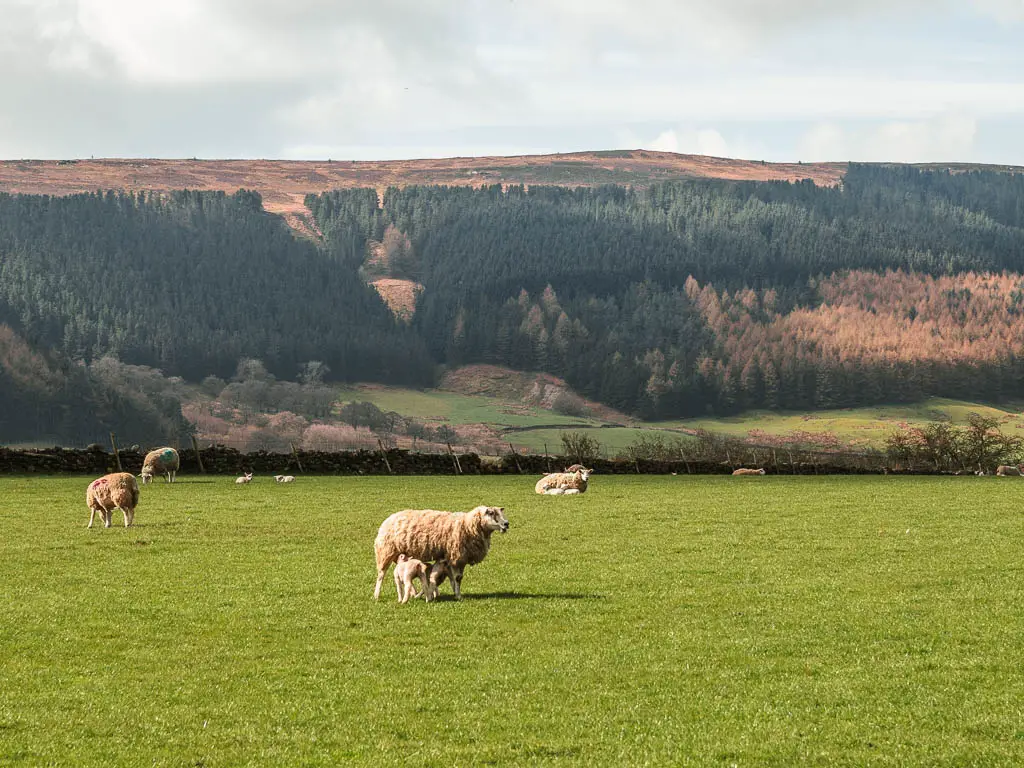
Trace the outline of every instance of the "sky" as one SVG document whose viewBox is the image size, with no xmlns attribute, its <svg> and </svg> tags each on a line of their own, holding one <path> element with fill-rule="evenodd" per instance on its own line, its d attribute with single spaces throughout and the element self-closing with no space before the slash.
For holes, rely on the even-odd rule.
<svg viewBox="0 0 1024 768">
<path fill-rule="evenodd" d="M 979 162 L 1024 165 L 1024 0 L 286 0 L 0 0 L 0 159 L 118 157 L 379 160 L 641 148 L 769 161 Z"/>
</svg>

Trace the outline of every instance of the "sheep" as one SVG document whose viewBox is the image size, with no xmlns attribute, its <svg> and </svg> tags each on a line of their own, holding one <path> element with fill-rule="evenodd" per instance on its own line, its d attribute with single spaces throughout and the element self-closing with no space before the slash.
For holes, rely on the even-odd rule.
<svg viewBox="0 0 1024 768">
<path fill-rule="evenodd" d="M 1018 466 L 1006 465 L 1001 465 L 997 467 L 995 475 L 1000 476 L 1021 476 L 1021 471 Z"/>
<path fill-rule="evenodd" d="M 461 599 L 461 582 L 465 566 L 478 564 L 487 556 L 493 531 L 507 532 L 509 524 L 502 507 L 478 506 L 466 513 L 431 510 L 403 510 L 390 515 L 381 525 L 374 543 L 377 571 L 374 599 L 378 599 L 387 569 L 403 554 L 425 561 L 447 559 L 448 576 L 451 580 L 456 599 Z"/>
<path fill-rule="evenodd" d="M 238 484 L 246 484 L 250 483 L 253 477 L 253 473 L 245 473 L 243 476 L 236 478 L 235 483 Z"/>
<path fill-rule="evenodd" d="M 429 599 L 430 595 L 429 582 L 430 565 L 414 558 L 408 558 L 403 552 L 398 558 L 394 572 L 394 579 L 398 596 L 398 601 L 403 604 L 407 602 L 410 597 L 416 598 L 423 594 Z M 414 585 L 416 578 L 420 581 L 422 592 L 417 592 Z"/>
<path fill-rule="evenodd" d="M 274 475 L 274 478 L 277 483 L 287 483 L 294 482 L 295 478 L 294 476 L 286 475 Z"/>
<path fill-rule="evenodd" d="M 539 480 L 535 486 L 535 493 L 543 495 L 569 495 L 583 493 L 587 490 L 589 477 L 593 470 L 585 468 L 581 465 L 572 465 L 578 468 L 570 472 L 548 474 Z"/>
<path fill-rule="evenodd" d="M 155 474 L 164 474 L 168 482 L 173 483 L 177 472 L 180 466 L 180 458 L 178 452 L 172 447 L 162 447 L 149 452 L 145 457 L 140 478 L 145 485 L 151 482 Z"/>
<path fill-rule="evenodd" d="M 96 512 L 99 512 L 105 527 L 110 528 L 113 510 L 120 509 L 124 517 L 125 528 L 133 523 L 135 510 L 139 500 L 139 487 L 133 474 L 125 472 L 119 472 L 106 475 L 95 480 L 88 486 L 86 496 L 87 505 L 90 511 L 90 517 L 87 527 L 92 528 Z"/>
<path fill-rule="evenodd" d="M 740 468 L 733 471 L 732 474 L 734 476 L 744 476 L 761 475 L 765 475 L 765 469 L 761 468 L 757 469 L 744 468 Z"/>
</svg>

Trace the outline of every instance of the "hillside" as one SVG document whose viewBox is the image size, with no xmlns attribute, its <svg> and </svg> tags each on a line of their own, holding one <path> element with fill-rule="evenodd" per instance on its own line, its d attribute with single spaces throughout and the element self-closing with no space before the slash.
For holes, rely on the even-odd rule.
<svg viewBox="0 0 1024 768">
<path fill-rule="evenodd" d="M 353 383 L 432 388 L 454 379 L 448 372 L 476 365 L 473 386 L 489 386 L 486 366 L 537 372 L 535 405 L 590 420 L 604 407 L 646 421 L 725 416 L 753 409 L 800 411 L 920 401 L 934 396 L 1009 402 L 1024 397 L 1024 341 L 1018 320 L 1024 308 L 1024 175 L 1011 169 L 931 168 L 858 164 L 815 167 L 825 175 L 795 181 L 712 178 L 698 174 L 781 175 L 815 169 L 636 152 L 611 152 L 552 157 L 355 164 L 323 163 L 323 173 L 297 163 L 96 161 L 2 164 L 13 193 L 0 192 L 0 317 L 34 354 L 43 354 L 62 371 L 110 359 L 219 390 L 230 380 L 258 393 L 269 386 Z M 130 185 L 262 186 L 269 196 L 305 194 L 291 221 L 267 213 L 268 203 L 257 191 L 90 191 L 67 195 L 45 195 L 102 185 L 109 170 L 139 170 Z M 450 184 L 406 184 L 420 179 Z M 254 366 L 266 373 L 248 380 Z"/>
<path fill-rule="evenodd" d="M 525 156 L 459 158 L 395 161 L 327 161 L 156 159 L 82 159 L 55 161 L 29 160 L 0 161 L 0 191 L 33 194 L 64 195 L 101 189 L 170 191 L 183 189 L 231 192 L 243 189 L 259 192 L 268 211 L 279 213 L 302 211 L 304 195 L 336 189 L 369 187 L 382 191 L 390 186 L 429 185 L 481 186 L 493 184 L 548 184 L 567 185 L 628 184 L 642 186 L 653 182 L 684 178 L 714 178 L 767 181 L 771 180 L 794 181 L 808 178 L 821 185 L 835 185 L 846 170 L 847 163 L 770 163 L 640 150 L 609 151 Z"/>
</svg>

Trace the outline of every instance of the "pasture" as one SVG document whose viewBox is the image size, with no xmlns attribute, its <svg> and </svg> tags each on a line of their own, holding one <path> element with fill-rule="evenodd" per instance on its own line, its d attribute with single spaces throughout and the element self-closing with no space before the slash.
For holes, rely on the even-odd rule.
<svg viewBox="0 0 1024 768">
<path fill-rule="evenodd" d="M 190 766 L 283 765 L 1016 765 L 1024 761 L 1024 578 L 1021 571 L 1024 481 L 998 478 L 800 477 L 595 477 L 582 497 L 540 497 L 531 492 L 536 477 L 299 478 L 288 486 L 259 475 L 246 487 L 228 478 L 184 477 L 143 487 L 134 527 L 86 528 L 85 478 L 0 478 L 4 529 L 0 552 L 0 765 Z M 511 525 L 482 564 L 466 570 L 462 602 L 446 599 L 397 605 L 390 573 L 380 603 L 373 603 L 373 537 L 385 516 L 406 506 L 466 510 L 480 503 L 504 505 Z"/>
</svg>

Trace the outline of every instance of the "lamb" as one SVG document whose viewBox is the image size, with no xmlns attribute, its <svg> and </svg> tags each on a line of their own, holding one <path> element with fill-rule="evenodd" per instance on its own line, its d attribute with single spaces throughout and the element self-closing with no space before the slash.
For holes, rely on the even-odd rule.
<svg viewBox="0 0 1024 768">
<path fill-rule="evenodd" d="M 152 481 L 155 474 L 162 474 L 166 476 L 167 482 L 173 482 L 180 465 L 180 458 L 178 453 L 173 447 L 162 447 L 149 452 L 145 457 L 140 477 L 144 485 Z"/>
<path fill-rule="evenodd" d="M 274 478 L 277 483 L 287 483 L 294 482 L 295 478 L 294 476 L 286 475 L 274 475 Z"/>
<path fill-rule="evenodd" d="M 398 596 L 398 601 L 403 604 L 407 602 L 410 597 L 417 598 L 423 593 L 429 602 L 431 596 L 429 582 L 430 565 L 414 558 L 408 558 L 404 553 L 399 555 L 394 572 L 394 579 Z M 420 581 L 422 592 L 417 592 L 414 585 L 416 578 Z"/>
<path fill-rule="evenodd" d="M 447 559 L 448 576 L 451 580 L 456 599 L 461 599 L 461 582 L 464 568 L 481 562 L 487 556 L 494 531 L 507 532 L 509 524 L 502 507 L 478 506 L 466 513 L 431 510 L 402 510 L 391 515 L 381 525 L 374 543 L 377 568 L 377 577 L 373 599 L 379 599 L 381 587 L 388 568 L 403 554 L 426 562 Z"/>
<path fill-rule="evenodd" d="M 1017 466 L 1005 465 L 1001 465 L 997 467 L 995 475 L 1000 476 L 1021 476 L 1021 469 Z"/>
<path fill-rule="evenodd" d="M 562 473 L 554 473 L 547 475 L 537 482 L 535 486 L 535 493 L 543 495 L 570 495 L 583 493 L 587 490 L 589 477 L 593 470 L 585 468 L 581 465 L 573 465 L 576 469 Z"/>
<path fill-rule="evenodd" d="M 740 468 L 733 471 L 732 474 L 734 476 L 742 476 L 761 475 L 765 475 L 765 469 L 762 468 L 758 469 Z"/>
<path fill-rule="evenodd" d="M 92 527 L 96 512 L 99 512 L 105 527 L 110 528 L 113 510 L 120 509 L 124 517 L 125 528 L 133 523 L 135 510 L 139 500 L 139 487 L 133 474 L 125 472 L 119 472 L 106 475 L 95 480 L 88 486 L 86 496 L 87 505 L 90 511 L 88 527 Z"/>
<path fill-rule="evenodd" d="M 245 473 L 243 476 L 236 478 L 235 483 L 238 484 L 246 484 L 250 483 L 253 477 L 253 473 Z"/>
</svg>

